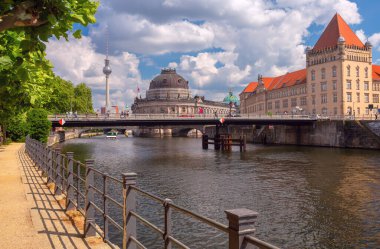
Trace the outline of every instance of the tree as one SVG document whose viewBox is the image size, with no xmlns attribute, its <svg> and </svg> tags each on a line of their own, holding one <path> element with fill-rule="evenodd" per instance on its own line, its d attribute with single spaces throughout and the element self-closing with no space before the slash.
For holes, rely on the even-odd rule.
<svg viewBox="0 0 380 249">
<path fill-rule="evenodd" d="M 13 141 L 19 142 L 24 141 L 25 137 L 27 134 L 27 126 L 25 120 L 25 115 L 18 115 L 18 116 L 11 118 L 13 119 L 9 122 L 8 131 L 7 129 L 8 137 Z"/>
<path fill-rule="evenodd" d="M 85 26 L 96 21 L 94 15 L 98 6 L 98 2 L 90 0 L 8 0 L 0 2 L 0 32 L 5 30 L 21 28 L 32 38 L 31 41 L 46 41 L 53 35 L 57 38 L 63 37 L 67 38 L 67 31 L 72 30 L 74 22 Z M 80 37 L 80 29 L 74 32 L 74 37 Z"/>
<path fill-rule="evenodd" d="M 50 38 L 54 36 L 58 39 L 62 37 L 68 39 L 68 31 L 72 31 L 75 38 L 81 38 L 81 30 L 73 30 L 73 24 L 77 23 L 85 26 L 96 21 L 94 16 L 99 2 L 88 0 L 6 0 L 0 2 L 0 125 L 2 128 L 3 136 L 6 132 L 7 127 L 12 117 L 24 112 L 33 107 L 40 107 L 46 105 L 50 99 L 53 89 L 49 87 L 49 84 L 54 77 L 51 64 L 45 57 L 45 43 Z"/>
<path fill-rule="evenodd" d="M 31 109 L 27 114 L 27 118 L 28 134 L 29 134 L 31 138 L 35 139 L 44 143 L 46 143 L 48 138 L 49 132 L 51 128 L 51 124 L 49 120 L 47 118 L 48 114 L 46 110 L 40 109 Z"/>
<path fill-rule="evenodd" d="M 74 110 L 75 110 L 81 113 L 93 113 L 92 97 L 92 93 L 90 88 L 84 83 L 80 83 L 75 87 L 74 92 L 75 99 L 74 104 Z"/>
</svg>

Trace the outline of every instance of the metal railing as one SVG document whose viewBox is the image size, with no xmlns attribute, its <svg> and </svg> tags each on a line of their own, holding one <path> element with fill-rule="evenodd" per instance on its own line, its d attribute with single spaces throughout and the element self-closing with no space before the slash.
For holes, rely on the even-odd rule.
<svg viewBox="0 0 380 249">
<path fill-rule="evenodd" d="M 69 115 L 63 114 L 49 115 L 48 118 L 51 121 L 57 121 L 61 119 L 64 119 L 68 121 L 73 120 L 79 121 L 114 120 L 173 120 L 196 119 L 200 120 L 209 119 L 215 119 L 217 120 L 221 118 L 237 120 L 242 119 L 265 120 L 315 120 L 319 118 L 311 115 L 293 115 L 287 114 L 265 115 L 241 114 L 233 116 L 228 116 L 228 114 L 186 114 L 182 115 L 174 114 L 165 114 L 131 114 L 127 115 L 113 114 L 91 114 Z"/>
<path fill-rule="evenodd" d="M 170 199 L 164 199 L 142 190 L 136 186 L 137 174 L 133 173 L 122 174 L 121 180 L 106 174 L 94 168 L 94 160 L 85 160 L 84 164 L 74 159 L 74 152 L 68 152 L 62 155 L 59 149 L 50 148 L 40 142 L 27 137 L 26 142 L 26 152 L 47 178 L 47 183 L 55 183 L 54 194 L 59 195 L 65 195 L 66 201 L 66 211 L 73 210 L 79 211 L 84 217 L 83 233 L 84 237 L 99 235 L 112 247 L 117 248 L 109 239 L 110 225 L 122 233 L 122 249 L 147 248 L 137 238 L 136 224 L 140 223 L 162 236 L 162 244 L 165 249 L 169 249 L 173 246 L 181 248 L 190 248 L 182 242 L 175 238 L 172 232 L 172 212 L 176 211 L 188 217 L 228 234 L 228 249 L 242 249 L 255 247 L 267 249 L 277 249 L 279 248 L 253 237 L 255 231 L 254 224 L 258 214 L 248 209 L 234 209 L 225 211 L 229 225 L 225 225 L 174 204 Z M 164 210 L 164 229 L 160 228 L 140 215 L 136 209 L 136 195 L 150 199 L 162 206 Z M 111 215 L 110 205 L 122 213 L 122 225 Z M 115 192 L 115 188 L 119 187 L 122 195 L 122 202 L 111 196 Z M 112 191 L 108 188 L 113 185 Z"/>
</svg>

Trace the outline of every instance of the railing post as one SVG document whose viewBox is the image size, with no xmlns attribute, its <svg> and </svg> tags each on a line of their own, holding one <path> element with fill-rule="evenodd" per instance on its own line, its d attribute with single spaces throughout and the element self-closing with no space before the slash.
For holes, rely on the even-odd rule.
<svg viewBox="0 0 380 249">
<path fill-rule="evenodd" d="M 93 166 L 94 162 L 94 160 L 90 159 L 86 159 L 88 160 L 85 160 L 86 169 L 85 186 L 85 217 L 84 232 L 84 236 L 87 237 L 95 236 L 96 235 L 96 231 L 93 226 L 95 226 L 95 208 L 91 205 L 94 201 L 94 189 L 93 191 L 92 187 L 94 184 L 94 172 L 91 170 Z"/>
<path fill-rule="evenodd" d="M 173 203 L 172 200 L 171 200 L 167 198 L 164 203 L 165 213 L 165 228 L 163 238 L 164 236 L 165 244 L 165 249 L 170 249 L 172 248 L 172 244 L 169 237 L 172 233 L 172 219 L 171 221 L 172 210 L 170 206 L 171 203 Z"/>
<path fill-rule="evenodd" d="M 49 149 L 48 151 L 48 155 L 47 170 L 47 183 L 48 183 L 52 182 L 53 178 L 52 179 L 53 175 L 53 167 L 54 153 L 53 149 Z"/>
<path fill-rule="evenodd" d="M 54 181 L 55 185 L 54 194 L 57 195 L 61 195 L 62 193 L 62 189 L 61 191 L 62 186 L 61 184 L 62 182 L 62 174 L 60 177 L 60 175 L 62 171 L 62 163 L 63 159 L 60 153 L 61 151 L 61 149 L 60 148 L 56 148 L 56 156 L 55 173 L 55 177 Z M 61 186 L 59 186 L 60 184 Z"/>
<path fill-rule="evenodd" d="M 244 249 L 249 248 L 244 241 L 244 237 L 248 235 L 253 235 L 255 231 L 254 224 L 257 217 L 258 213 L 248 209 L 244 208 L 239 209 L 225 210 L 229 224 L 229 249 Z"/>
<path fill-rule="evenodd" d="M 73 163 L 74 153 L 72 152 L 67 152 L 68 168 L 68 173 L 66 191 L 67 194 L 66 199 L 66 211 L 73 210 L 75 210 L 75 206 L 73 203 L 74 195 L 74 191 L 73 186 L 74 186 L 73 167 Z"/>
<path fill-rule="evenodd" d="M 136 232 L 136 218 L 131 215 L 130 211 L 136 211 L 136 193 L 132 190 L 131 186 L 136 186 L 137 173 L 122 173 L 123 183 L 123 249 L 136 249 L 136 245 L 133 243 L 131 243 L 130 237 L 132 236 L 136 238 L 137 233 Z"/>
</svg>

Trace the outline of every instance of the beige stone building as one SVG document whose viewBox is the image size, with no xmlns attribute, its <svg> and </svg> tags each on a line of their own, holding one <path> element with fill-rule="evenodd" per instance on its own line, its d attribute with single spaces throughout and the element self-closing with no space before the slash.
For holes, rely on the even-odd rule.
<svg viewBox="0 0 380 249">
<path fill-rule="evenodd" d="M 372 45 L 368 42 L 363 44 L 338 13 L 330 22 L 313 48 L 306 48 L 306 68 L 275 77 L 259 77 L 258 81 L 249 83 L 240 95 L 240 112 L 247 114 L 319 114 L 329 116 L 339 116 L 348 115 L 360 118 L 367 118 L 378 112 L 380 88 L 380 66 L 372 65 Z"/>
</svg>

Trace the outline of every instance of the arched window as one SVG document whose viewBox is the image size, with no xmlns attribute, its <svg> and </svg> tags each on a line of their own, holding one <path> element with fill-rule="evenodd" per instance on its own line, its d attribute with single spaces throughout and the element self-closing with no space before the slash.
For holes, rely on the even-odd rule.
<svg viewBox="0 0 380 249">
<path fill-rule="evenodd" d="M 360 69 L 358 65 L 356 68 L 356 77 L 360 77 L 359 76 Z"/>
<path fill-rule="evenodd" d="M 337 72 L 336 69 L 337 69 L 336 66 L 333 66 L 332 69 L 332 76 L 335 77 L 336 77 Z"/>
<path fill-rule="evenodd" d="M 365 78 L 368 78 L 368 67 L 367 67 L 363 70 L 365 70 Z"/>
<path fill-rule="evenodd" d="M 347 76 L 350 76 L 350 65 L 348 65 L 347 68 Z"/>
<path fill-rule="evenodd" d="M 325 76 L 325 70 L 326 72 L 325 68 L 322 68 L 321 71 L 321 79 L 325 79 L 326 74 Z"/>
<path fill-rule="evenodd" d="M 311 80 L 315 80 L 315 70 L 312 70 L 311 73 Z"/>
</svg>

